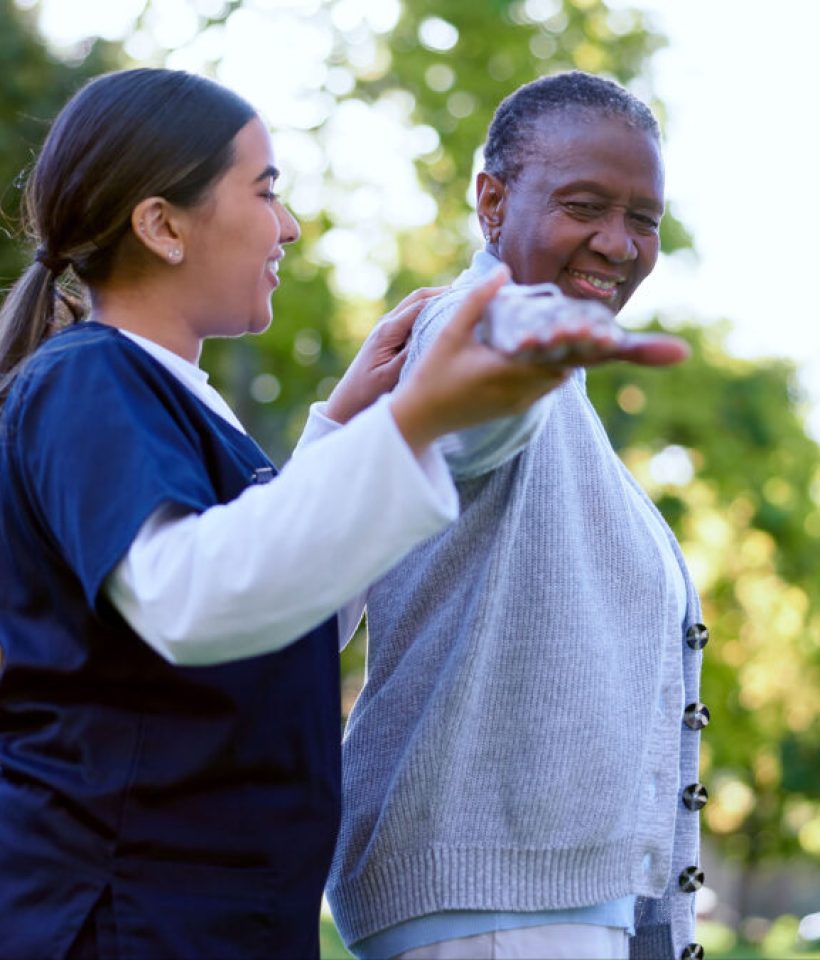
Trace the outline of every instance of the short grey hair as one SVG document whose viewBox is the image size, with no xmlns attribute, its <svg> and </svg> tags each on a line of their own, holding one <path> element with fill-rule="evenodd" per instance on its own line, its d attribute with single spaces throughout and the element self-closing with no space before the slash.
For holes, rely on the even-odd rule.
<svg viewBox="0 0 820 960">
<path fill-rule="evenodd" d="M 588 115 L 618 118 L 660 140 L 660 132 L 657 120 L 648 106 L 616 82 L 580 71 L 571 71 L 541 77 L 518 88 L 500 103 L 490 124 L 484 150 L 484 170 L 505 181 L 513 180 L 520 172 L 526 161 L 539 152 L 543 142 L 539 123 L 544 116 Z"/>
</svg>

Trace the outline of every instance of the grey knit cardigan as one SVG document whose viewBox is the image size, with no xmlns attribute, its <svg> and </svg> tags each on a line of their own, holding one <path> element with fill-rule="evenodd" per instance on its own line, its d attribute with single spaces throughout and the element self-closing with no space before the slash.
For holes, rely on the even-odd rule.
<svg viewBox="0 0 820 960">
<path fill-rule="evenodd" d="M 524 416 L 447 438 L 445 446 L 459 489 L 462 516 L 454 525 L 417 548 L 368 593 L 368 676 L 345 731 L 343 820 L 327 892 L 338 928 L 348 944 L 410 918 L 447 910 L 536 911 L 576 907 L 638 894 L 632 957 L 660 960 L 701 955 L 693 941 L 694 888 L 698 886 L 698 730 L 708 717 L 697 702 L 702 640 L 698 599 L 674 537 L 613 450 L 585 392 L 581 371 Z M 451 315 L 469 287 L 497 263 L 482 252 L 452 288 L 424 311 L 415 328 L 408 365 L 417 358 Z M 658 548 L 635 498 L 657 514 L 685 577 L 688 607 L 682 628 Z"/>
</svg>

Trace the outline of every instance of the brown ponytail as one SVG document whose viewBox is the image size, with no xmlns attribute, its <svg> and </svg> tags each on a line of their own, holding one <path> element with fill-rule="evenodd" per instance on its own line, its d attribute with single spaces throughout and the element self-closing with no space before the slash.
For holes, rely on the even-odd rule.
<svg viewBox="0 0 820 960">
<path fill-rule="evenodd" d="M 3 403 L 22 362 L 46 339 L 53 325 L 56 280 L 50 269 L 36 260 L 24 273 L 7 295 L 0 312 L 0 404 Z"/>
</svg>

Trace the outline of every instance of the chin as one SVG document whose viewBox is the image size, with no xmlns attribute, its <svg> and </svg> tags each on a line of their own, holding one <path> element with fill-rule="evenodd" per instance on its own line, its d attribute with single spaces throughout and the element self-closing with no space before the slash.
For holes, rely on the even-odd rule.
<svg viewBox="0 0 820 960">
<path fill-rule="evenodd" d="M 272 313 L 268 313 L 265 315 L 251 318 L 248 324 L 247 332 L 253 334 L 260 334 L 266 331 L 270 326 L 272 322 Z"/>
</svg>

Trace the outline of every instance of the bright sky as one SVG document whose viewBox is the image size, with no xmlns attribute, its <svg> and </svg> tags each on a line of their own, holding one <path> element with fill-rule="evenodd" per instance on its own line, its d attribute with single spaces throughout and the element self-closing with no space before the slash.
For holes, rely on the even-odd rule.
<svg viewBox="0 0 820 960">
<path fill-rule="evenodd" d="M 651 68 L 655 88 L 666 104 L 669 118 L 666 146 L 668 195 L 695 238 L 699 256 L 666 257 L 625 310 L 626 322 L 638 322 L 658 309 L 673 317 L 732 321 L 729 349 L 740 356 L 788 356 L 799 364 L 802 384 L 811 397 L 810 430 L 820 441 L 820 308 L 802 283 L 813 275 L 812 257 L 820 247 L 820 152 L 815 131 L 820 84 L 815 77 L 816 45 L 820 30 L 820 3 L 813 0 L 610 0 L 610 5 L 645 9 L 671 41 L 655 58 Z M 287 179 L 289 156 L 293 160 L 290 202 L 303 217 L 323 205 L 333 210 L 339 225 L 322 247 L 329 260 L 347 257 L 347 268 L 338 271 L 340 289 L 378 297 L 394 264 L 390 228 L 424 222 L 436 212 L 419 193 L 409 158 L 435 147 L 436 133 L 424 127 L 408 132 L 405 119 L 412 104 L 399 97 L 383 105 L 378 119 L 350 104 L 324 128 L 322 151 L 305 130 L 328 113 L 333 101 L 321 92 L 323 84 L 343 93 L 351 78 L 337 68 L 330 78 L 324 63 L 328 41 L 323 26 L 329 16 L 353 38 L 363 24 L 379 33 L 389 31 L 399 14 L 398 0 L 339 0 L 330 11 L 321 0 L 249 0 L 227 29 L 196 38 L 194 9 L 217 11 L 221 0 L 154 0 L 154 29 L 164 45 L 181 48 L 172 65 L 196 69 L 198 60 L 223 58 L 219 77 L 254 101 L 278 132 L 275 144 Z M 43 0 L 41 23 L 46 33 L 67 43 L 93 31 L 115 38 L 131 27 L 142 0 Z M 334 174 L 349 179 L 349 188 L 330 196 L 324 183 L 328 155 L 333 157 Z M 371 152 L 369 169 L 362 169 L 361 141 L 385 145 L 390 158 Z M 130 40 L 131 56 L 150 58 L 154 51 L 145 36 Z M 365 61 L 372 53 L 363 42 L 357 52 Z M 395 162 L 403 150 L 407 162 Z"/>
<path fill-rule="evenodd" d="M 654 85 L 667 107 L 667 193 L 695 237 L 700 262 L 694 265 L 672 261 L 662 264 L 635 295 L 633 310 L 640 311 L 658 307 L 705 320 L 725 317 L 733 322 L 729 348 L 740 356 L 788 356 L 800 363 L 801 381 L 812 398 L 810 431 L 820 441 L 820 306 L 803 284 L 819 266 L 812 263 L 820 248 L 820 150 L 817 133 L 817 37 L 820 33 L 820 3 L 797 0 L 637 0 L 631 5 L 649 11 L 671 44 L 654 58 Z"/>
</svg>

